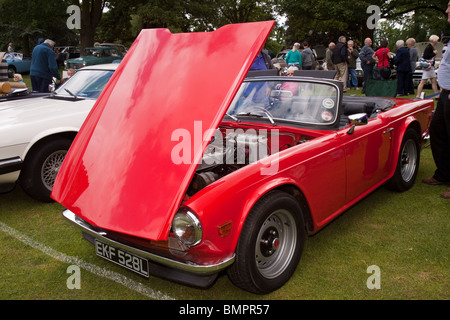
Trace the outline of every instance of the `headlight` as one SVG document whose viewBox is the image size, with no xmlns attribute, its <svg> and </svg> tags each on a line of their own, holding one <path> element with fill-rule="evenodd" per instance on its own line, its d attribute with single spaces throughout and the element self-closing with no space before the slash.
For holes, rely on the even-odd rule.
<svg viewBox="0 0 450 320">
<path fill-rule="evenodd" d="M 82 64 L 84 66 L 86 66 L 86 61 L 83 61 Z"/>
<path fill-rule="evenodd" d="M 172 225 L 172 230 L 175 235 L 182 243 L 188 246 L 192 246 L 197 244 L 201 241 L 202 237 L 202 228 L 199 220 L 192 211 L 185 208 L 181 208 L 176 214 L 173 220 Z"/>
</svg>

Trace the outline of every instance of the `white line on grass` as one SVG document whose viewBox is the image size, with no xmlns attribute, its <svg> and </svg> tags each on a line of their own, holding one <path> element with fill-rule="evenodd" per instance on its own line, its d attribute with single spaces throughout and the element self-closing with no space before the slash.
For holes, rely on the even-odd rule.
<svg viewBox="0 0 450 320">
<path fill-rule="evenodd" d="M 0 221 L 0 230 L 27 245 L 39 250 L 45 254 L 64 263 L 74 264 L 94 274 L 111 280 L 152 299 L 163 300 L 175 300 L 166 294 L 165 294 L 147 287 L 140 283 L 132 280 L 120 274 L 100 267 L 77 258 L 66 255 L 38 242 L 12 228 Z"/>
</svg>

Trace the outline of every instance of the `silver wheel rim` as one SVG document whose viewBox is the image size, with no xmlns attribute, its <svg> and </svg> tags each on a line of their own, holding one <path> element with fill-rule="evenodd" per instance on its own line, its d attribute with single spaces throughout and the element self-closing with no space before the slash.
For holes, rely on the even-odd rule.
<svg viewBox="0 0 450 320">
<path fill-rule="evenodd" d="M 415 142 L 412 140 L 408 140 L 403 147 L 401 155 L 401 173 L 402 179 L 406 182 L 410 181 L 414 175 L 417 164 L 417 150 Z"/>
<path fill-rule="evenodd" d="M 42 167 L 41 174 L 41 178 L 44 185 L 48 190 L 52 190 L 52 188 L 63 161 L 67 153 L 67 150 L 60 150 L 50 154 L 44 162 Z"/>
<path fill-rule="evenodd" d="M 295 220 L 291 213 L 287 210 L 281 209 L 272 213 L 264 222 L 258 234 L 255 250 L 255 258 L 258 269 L 262 276 L 268 279 L 272 279 L 277 277 L 283 273 L 289 265 L 294 254 L 297 243 L 297 232 Z"/>
</svg>

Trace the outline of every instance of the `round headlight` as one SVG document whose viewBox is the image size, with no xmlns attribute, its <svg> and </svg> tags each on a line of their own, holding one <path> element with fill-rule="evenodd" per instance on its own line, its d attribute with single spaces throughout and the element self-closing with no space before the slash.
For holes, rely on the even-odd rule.
<svg viewBox="0 0 450 320">
<path fill-rule="evenodd" d="M 172 225 L 172 231 L 180 241 L 184 244 L 188 246 L 192 246 L 197 244 L 201 241 L 202 237 L 202 228 L 199 219 L 191 211 L 184 209 L 180 209 L 176 214 L 173 220 Z"/>
</svg>

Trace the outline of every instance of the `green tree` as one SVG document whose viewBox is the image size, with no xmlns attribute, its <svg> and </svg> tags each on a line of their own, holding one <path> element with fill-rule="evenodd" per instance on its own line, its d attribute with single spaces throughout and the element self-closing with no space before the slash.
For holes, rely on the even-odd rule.
<svg viewBox="0 0 450 320">
<path fill-rule="evenodd" d="M 282 11 L 286 13 L 287 19 L 286 23 L 288 27 L 286 33 L 287 44 L 289 47 L 295 42 L 306 40 L 313 44 L 318 44 L 327 45 L 331 41 L 336 42 L 340 35 L 344 35 L 355 40 L 360 44 L 364 38 L 373 36 L 373 30 L 367 27 L 367 20 L 369 16 L 366 9 L 371 5 L 377 5 L 381 8 L 385 0 L 358 1 L 342 0 L 328 1 L 330 0 L 304 0 L 300 1 L 290 0 L 283 0 L 280 5 Z"/>
<path fill-rule="evenodd" d="M 16 51 L 24 52 L 25 55 L 30 55 L 34 45 L 36 45 L 39 38 L 52 38 L 58 43 L 70 42 L 75 40 L 75 33 L 66 28 L 67 15 L 66 10 L 71 1 L 60 0 L 56 2 L 43 0 L 23 0 L 19 1 L 11 0 L 0 0 L 0 26 L 2 31 L 0 35 L 0 40 L 3 52 L 5 50 L 8 43 L 14 42 Z"/>
<path fill-rule="evenodd" d="M 280 0 L 280 7 L 287 17 L 286 43 L 289 47 L 295 42 L 305 39 L 311 43 L 327 45 L 331 41 L 336 41 L 340 35 L 345 35 L 361 44 L 365 37 L 374 37 L 374 29 L 368 28 L 367 21 L 372 13 L 366 11 L 370 5 L 376 5 L 380 10 L 380 18 L 387 19 L 392 32 L 398 32 L 398 37 L 415 36 L 422 42 L 428 34 L 450 34 L 445 12 L 449 0 L 420 0 L 416 1 L 402 0 L 393 0 L 389 1 L 381 0 L 362 1 L 338 0 L 333 1 L 325 0 Z M 403 28 L 392 28 L 396 25 L 401 25 Z"/>
</svg>

